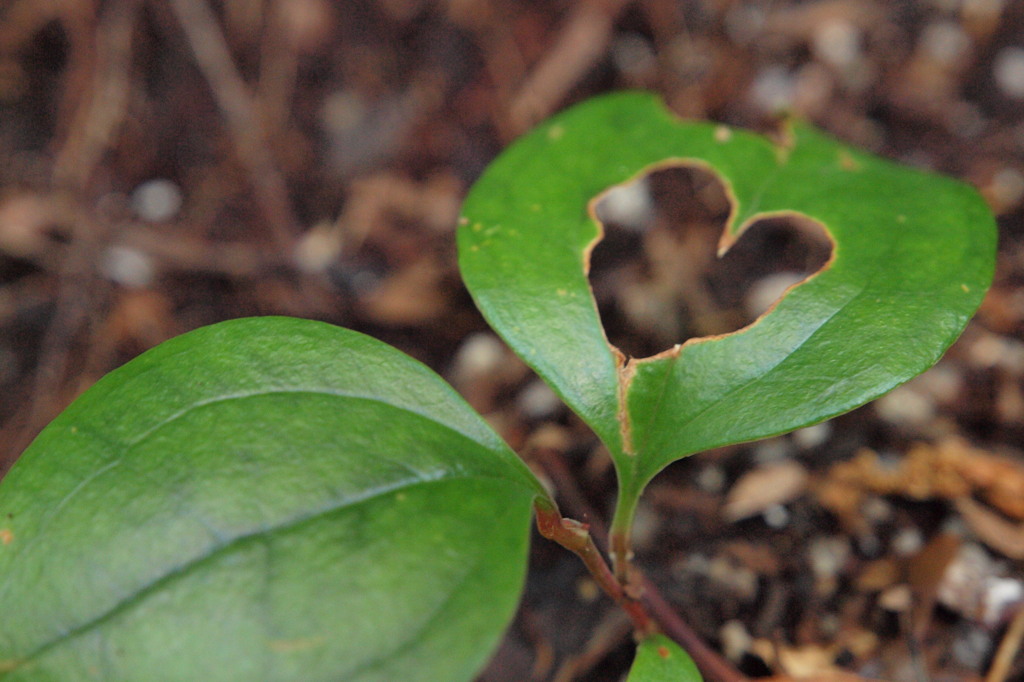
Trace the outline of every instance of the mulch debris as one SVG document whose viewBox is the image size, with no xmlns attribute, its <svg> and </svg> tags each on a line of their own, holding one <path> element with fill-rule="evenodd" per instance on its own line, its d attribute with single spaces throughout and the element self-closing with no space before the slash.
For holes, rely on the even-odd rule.
<svg viewBox="0 0 1024 682">
<path fill-rule="evenodd" d="M 870 406 L 787 436 L 703 453 L 670 466 L 645 493 L 636 531 L 638 564 L 671 607 L 744 680 L 1024 680 L 1024 450 L 1024 3 L 1001 0 L 872 1 L 619 0 L 498 2 L 494 0 L 287 0 L 69 1 L 9 0 L 0 7 L 0 472 L 7 469 L 43 425 L 103 374 L 170 336 L 227 318 L 274 313 L 319 319 L 367 332 L 426 362 L 451 381 L 558 493 L 565 510 L 601 535 L 613 501 L 615 472 L 597 440 L 486 327 L 459 281 L 453 236 L 460 200 L 488 162 L 509 142 L 551 113 L 598 93 L 627 88 L 655 89 L 677 113 L 771 133 L 782 112 L 795 112 L 855 146 L 975 184 L 998 216 L 1001 233 L 997 279 L 975 322 L 936 368 Z M 813 227 L 775 220 L 756 227 L 721 263 L 713 255 L 726 205 L 721 185 L 711 175 L 672 168 L 602 203 L 610 232 L 595 254 L 592 282 L 609 338 L 632 355 L 649 355 L 692 336 L 727 332 L 751 323 L 788 286 L 820 268 L 829 254 Z M 480 680 L 620 680 L 633 656 L 629 623 L 599 592 L 573 556 L 537 537 L 525 599 L 505 640 Z"/>
</svg>

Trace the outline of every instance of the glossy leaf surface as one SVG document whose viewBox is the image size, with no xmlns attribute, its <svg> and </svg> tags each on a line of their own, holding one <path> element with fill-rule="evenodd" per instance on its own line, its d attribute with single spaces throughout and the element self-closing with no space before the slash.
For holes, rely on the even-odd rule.
<svg viewBox="0 0 1024 682">
<path fill-rule="evenodd" d="M 623 496 L 630 505 L 650 478 L 668 463 L 703 449 L 785 433 L 857 407 L 930 367 L 961 332 L 982 299 L 992 277 L 995 243 L 994 220 L 979 195 L 966 185 L 852 150 L 805 125 L 794 125 L 784 146 L 757 135 L 712 124 L 679 121 L 648 93 L 620 93 L 591 100 L 557 116 L 511 146 L 475 184 L 464 206 L 459 235 L 459 260 L 465 282 L 488 321 L 507 341 L 605 441 L 616 463 Z M 627 359 L 607 342 L 587 278 L 589 254 L 603 232 L 590 207 L 599 193 L 670 162 L 704 168 L 718 175 L 733 205 L 721 244 L 727 248 L 759 217 L 793 215 L 818 222 L 833 240 L 833 257 L 825 268 L 790 290 L 773 309 L 746 328 L 725 336 L 694 339 L 648 359 Z"/>
<path fill-rule="evenodd" d="M 673 641 L 661 634 L 648 637 L 638 645 L 636 657 L 627 678 L 627 682 L 702 682 L 703 679 L 696 665 L 687 653 Z"/>
<path fill-rule="evenodd" d="M 0 485 L 0 678 L 7 680 L 409 680 L 470 679 L 487 658 L 514 610 L 524 579 L 532 499 L 545 493 L 526 467 L 446 383 L 420 364 L 374 339 L 321 323 L 283 318 L 261 318 L 226 322 L 175 338 L 113 372 L 85 393 L 41 434 Z"/>
</svg>

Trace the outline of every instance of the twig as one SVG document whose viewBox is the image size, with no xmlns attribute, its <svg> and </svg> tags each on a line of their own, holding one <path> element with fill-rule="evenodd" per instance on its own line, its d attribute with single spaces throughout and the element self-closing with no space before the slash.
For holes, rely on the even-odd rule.
<svg viewBox="0 0 1024 682">
<path fill-rule="evenodd" d="M 298 225 L 290 205 L 285 179 L 276 167 L 266 141 L 265 133 L 250 94 L 233 61 L 224 36 L 210 7 L 204 0 L 171 0 L 171 5 L 184 31 L 199 67 L 207 81 L 232 137 L 238 157 L 248 172 L 253 185 L 255 197 L 280 248 L 291 250 Z"/>
<path fill-rule="evenodd" d="M 590 640 L 582 652 L 565 660 L 552 678 L 552 682 L 570 682 L 581 679 L 608 655 L 609 651 L 617 647 L 630 636 L 629 621 L 616 609 L 610 609 L 593 630 Z"/>
<path fill-rule="evenodd" d="M 653 616 L 665 634 L 681 645 L 688 652 L 709 682 L 749 682 L 748 678 L 740 672 L 725 659 L 707 645 L 680 617 L 652 582 L 643 576 L 644 600 Z"/>
<path fill-rule="evenodd" d="M 605 53 L 611 39 L 614 20 L 629 4 L 628 0 L 596 0 L 579 5 L 560 31 L 558 39 L 548 52 L 544 60 L 535 68 L 514 96 L 508 115 L 513 132 L 522 132 L 554 111 L 565 95 Z"/>
<path fill-rule="evenodd" d="M 289 108 L 295 89 L 299 65 L 299 53 L 294 41 L 286 36 L 285 13 L 293 9 L 285 2 L 271 2 L 267 10 L 266 28 L 261 50 L 260 69 L 256 91 L 256 101 L 260 111 L 267 135 L 271 137 L 286 129 L 289 113 Z"/>
<path fill-rule="evenodd" d="M 1017 611 L 1001 641 L 988 672 L 984 682 L 1004 682 L 1010 674 L 1013 661 L 1019 651 L 1024 634 L 1024 606 L 1020 606 Z"/>
<path fill-rule="evenodd" d="M 132 43 L 138 9 L 138 0 L 122 0 L 110 4 L 102 17 L 96 32 L 95 62 L 91 85 L 83 95 L 73 114 L 65 142 L 55 158 L 53 177 L 56 185 L 81 190 L 85 189 L 92 174 L 125 118 L 130 82 Z"/>
<path fill-rule="evenodd" d="M 492 103 L 491 118 L 500 138 L 505 141 L 513 140 L 523 130 L 509 126 L 508 113 L 510 103 L 514 100 L 515 90 L 526 78 L 528 64 L 512 30 L 515 23 L 510 11 L 516 8 L 512 4 L 477 0 L 463 3 L 447 2 L 449 20 L 472 33 L 482 54 L 486 71 L 490 80 L 495 104 Z"/>
<path fill-rule="evenodd" d="M 71 242 L 63 256 L 58 276 L 60 287 L 53 315 L 40 344 L 40 352 L 27 407 L 16 422 L 5 428 L 12 433 L 5 439 L 12 458 L 27 446 L 42 424 L 50 418 L 69 367 L 71 350 L 75 337 L 91 321 L 87 313 L 92 307 L 95 284 L 94 271 L 98 253 L 106 239 L 106 226 L 97 220 L 86 218 L 78 199 L 86 193 L 91 176 L 123 120 L 129 86 L 131 48 L 138 6 L 137 0 L 119 0 L 108 5 L 95 32 L 94 58 L 88 61 L 92 68 L 91 85 L 74 105 L 65 142 L 57 154 L 52 174 L 52 185 L 62 189 L 50 199 L 58 207 L 56 211 L 71 228 Z"/>
<path fill-rule="evenodd" d="M 93 269 L 98 249 L 103 240 L 102 226 L 80 219 L 75 221 L 71 244 L 62 264 L 60 275 L 60 292 L 52 318 L 40 344 L 40 352 L 27 409 L 17 424 L 12 424 L 13 433 L 4 440 L 12 458 L 17 456 L 30 442 L 43 423 L 52 417 L 53 406 L 68 368 L 71 349 L 75 334 L 88 319 L 94 287 Z"/>
<path fill-rule="evenodd" d="M 13 0 L 5 5 L 0 17 L 0 53 L 7 54 L 14 54 L 23 49 L 43 26 L 49 22 L 61 18 L 64 8 L 55 3 L 40 3 L 34 0 Z"/>
</svg>

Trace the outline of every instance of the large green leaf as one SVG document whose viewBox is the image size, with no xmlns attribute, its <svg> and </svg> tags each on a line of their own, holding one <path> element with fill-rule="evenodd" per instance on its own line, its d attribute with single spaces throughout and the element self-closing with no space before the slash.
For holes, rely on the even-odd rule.
<svg viewBox="0 0 1024 682">
<path fill-rule="evenodd" d="M 977 192 L 961 183 L 897 165 L 848 148 L 805 125 L 793 125 L 788 143 L 777 147 L 764 137 L 711 124 L 679 121 L 648 93 L 622 93 L 594 99 L 559 115 L 514 144 L 479 178 L 466 201 L 458 237 L 461 272 L 482 313 L 505 339 L 605 441 L 615 461 L 627 517 L 645 483 L 669 462 L 707 448 L 775 435 L 839 414 L 873 399 L 931 366 L 962 330 L 980 302 L 993 275 L 995 222 Z M 733 206 L 722 243 L 730 246 L 757 218 L 795 214 L 819 222 L 834 242 L 832 259 L 823 271 L 794 288 L 766 315 L 737 333 L 688 341 L 649 359 L 627 359 L 607 342 L 587 278 L 589 254 L 603 233 L 590 208 L 596 196 L 610 187 L 630 180 L 668 161 L 705 168 L 719 175 Z"/>
<path fill-rule="evenodd" d="M 656 634 L 646 638 L 639 643 L 635 660 L 628 675 L 627 682 L 702 682 L 703 679 L 696 665 L 686 652 L 674 642 L 661 634 Z"/>
<path fill-rule="evenodd" d="M 523 582 L 532 501 L 545 492 L 525 466 L 448 386 L 421 364 L 368 337 L 321 323 L 279 317 L 226 322 L 173 339 L 113 372 L 77 400 L 38 437 L 0 486 L 0 676 L 6 680 L 468 680 L 484 661 L 512 615 Z"/>
</svg>

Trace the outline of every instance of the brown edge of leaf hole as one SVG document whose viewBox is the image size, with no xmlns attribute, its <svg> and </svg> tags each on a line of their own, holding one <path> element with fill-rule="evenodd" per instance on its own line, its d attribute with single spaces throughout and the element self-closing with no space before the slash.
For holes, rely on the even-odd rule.
<svg viewBox="0 0 1024 682">
<path fill-rule="evenodd" d="M 609 341 L 602 322 L 602 332 L 615 360 L 618 380 L 617 403 L 617 415 L 624 454 L 634 455 L 627 401 L 628 390 L 636 372 L 636 364 L 671 358 L 678 358 L 683 348 L 701 343 L 719 340 L 748 331 L 773 312 L 777 306 L 794 289 L 817 277 L 831 267 L 836 257 L 838 244 L 833 234 L 824 223 L 800 211 L 788 210 L 755 213 L 732 232 L 728 229 L 736 217 L 738 202 L 730 182 L 709 163 L 695 158 L 670 158 L 646 166 L 624 181 L 608 187 L 588 201 L 587 213 L 597 228 L 597 235 L 584 247 L 582 265 L 591 293 L 591 301 L 596 311 L 597 305 L 589 279 L 591 255 L 605 235 L 605 224 L 597 215 L 597 207 L 613 190 L 636 182 L 652 174 L 669 169 L 697 170 L 709 173 L 722 187 L 729 206 L 729 212 L 724 222 L 716 253 L 718 259 L 722 258 L 755 223 L 774 218 L 790 219 L 798 231 L 814 235 L 823 234 L 829 243 L 829 258 L 818 269 L 790 286 L 762 313 L 750 323 L 734 331 L 721 334 L 694 337 L 654 355 L 641 358 L 629 357 Z M 784 164 L 793 141 L 774 147 L 780 156 L 779 163 Z"/>
</svg>

